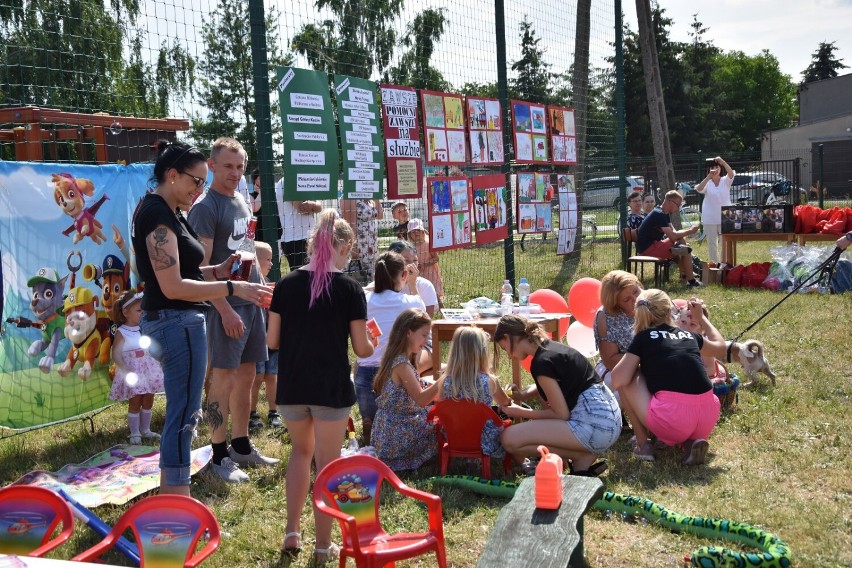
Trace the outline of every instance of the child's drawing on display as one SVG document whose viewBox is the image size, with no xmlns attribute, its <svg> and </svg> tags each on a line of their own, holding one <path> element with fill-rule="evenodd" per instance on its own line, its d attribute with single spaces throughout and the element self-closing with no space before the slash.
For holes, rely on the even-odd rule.
<svg viewBox="0 0 852 568">
<path fill-rule="evenodd" d="M 533 136 L 532 141 L 534 148 L 534 161 L 547 161 L 547 152 L 546 137 L 542 136 Z"/>
<path fill-rule="evenodd" d="M 432 185 L 432 211 L 435 213 L 443 213 L 451 211 L 451 197 L 450 193 L 449 180 L 433 180 Z"/>
<path fill-rule="evenodd" d="M 513 112 L 515 131 L 518 132 L 528 132 L 532 131 L 532 126 L 530 114 L 530 108 L 528 105 L 520 103 L 515 103 L 513 106 Z"/>
<path fill-rule="evenodd" d="M 453 211 L 466 211 L 469 209 L 468 196 L 468 184 L 467 180 L 451 180 L 450 184 L 452 199 L 452 207 Z"/>
<path fill-rule="evenodd" d="M 463 131 L 449 130 L 446 132 L 447 138 L 447 144 L 449 151 L 449 156 L 447 161 L 454 162 L 465 162 L 466 155 L 465 150 L 465 134 Z"/>
<path fill-rule="evenodd" d="M 516 138 L 515 151 L 517 160 L 529 161 L 533 161 L 533 154 L 532 139 L 531 135 L 523 133 L 517 133 L 515 137 Z"/>
<path fill-rule="evenodd" d="M 423 99 L 426 117 L 426 126 L 444 128 L 445 124 L 443 97 L 437 95 L 423 94 Z"/>
<path fill-rule="evenodd" d="M 453 243 L 452 215 L 434 215 L 431 220 L 431 228 L 432 236 L 431 243 L 433 248 L 444 248 L 451 247 Z"/>
<path fill-rule="evenodd" d="M 447 97 L 443 97 L 445 120 L 446 128 L 451 129 L 464 129 L 464 116 L 462 102 L 462 98 L 449 96 Z"/>
<path fill-rule="evenodd" d="M 536 106 L 531 106 L 530 108 L 532 127 L 532 131 L 536 133 L 545 133 L 546 129 L 545 115 L 545 111 L 544 107 Z"/>
<path fill-rule="evenodd" d="M 536 231 L 547 232 L 552 231 L 552 217 L 549 203 L 545 203 L 536 205 L 536 216 L 537 220 L 536 225 Z"/>
<path fill-rule="evenodd" d="M 500 105 L 498 101 L 485 101 L 486 112 L 487 116 L 487 128 L 491 130 L 501 130 L 501 126 L 502 122 L 501 118 Z"/>
<path fill-rule="evenodd" d="M 503 140 L 501 131 L 487 131 L 488 160 L 490 162 L 502 162 L 504 158 Z"/>
<path fill-rule="evenodd" d="M 447 146 L 446 131 L 439 129 L 427 129 L 427 142 L 430 161 L 437 161 L 444 162 L 448 161 L 449 154 L 447 150 Z"/>
<path fill-rule="evenodd" d="M 454 214 L 456 221 L 454 236 L 454 240 L 455 244 L 467 244 L 471 242 L 471 229 L 470 216 L 469 212 L 463 212 Z"/>
</svg>

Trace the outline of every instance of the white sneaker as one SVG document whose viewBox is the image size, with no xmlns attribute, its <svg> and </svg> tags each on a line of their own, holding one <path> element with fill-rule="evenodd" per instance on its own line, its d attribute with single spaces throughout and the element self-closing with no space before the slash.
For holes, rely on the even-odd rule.
<svg viewBox="0 0 852 568">
<path fill-rule="evenodd" d="M 141 435 L 131 435 L 129 439 L 130 444 L 133 445 L 137 445 L 141 444 L 142 438 L 141 440 Z"/>
<path fill-rule="evenodd" d="M 223 458 L 220 465 L 211 462 L 212 469 L 220 478 L 229 483 L 239 483 L 249 481 L 249 476 L 239 468 L 239 467 L 235 462 L 228 458 Z"/>
<path fill-rule="evenodd" d="M 279 463 L 279 459 L 268 457 L 261 454 L 252 443 L 252 451 L 248 454 L 241 454 L 235 451 L 231 445 L 229 448 L 229 455 L 231 459 L 238 464 L 248 466 L 258 465 L 263 466 L 271 466 Z"/>
</svg>

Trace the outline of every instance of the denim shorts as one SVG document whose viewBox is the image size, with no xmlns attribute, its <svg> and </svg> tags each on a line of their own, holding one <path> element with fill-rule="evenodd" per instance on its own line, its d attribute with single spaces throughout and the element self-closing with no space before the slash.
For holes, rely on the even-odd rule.
<svg viewBox="0 0 852 568">
<path fill-rule="evenodd" d="M 182 310 L 167 309 L 144 312 L 141 322 L 141 333 L 151 339 L 150 353 L 162 366 L 166 399 L 165 422 L 160 443 L 160 465 L 164 485 L 174 486 L 190 484 L 191 444 L 196 434 L 196 427 L 202 417 L 201 400 L 207 365 L 206 312 L 193 309 Z"/>
<path fill-rule="evenodd" d="M 377 400 L 378 396 L 373 389 L 373 382 L 380 367 L 367 367 L 358 365 L 356 369 L 355 380 L 354 380 L 357 402 L 362 419 L 374 420 L 377 410 Z"/>
<path fill-rule="evenodd" d="M 212 350 L 211 364 L 213 368 L 234 369 L 245 363 L 255 363 L 266 360 L 268 356 L 266 344 L 266 325 L 262 309 L 252 304 L 233 306 L 234 310 L 244 322 L 246 332 L 239 338 L 235 339 L 228 336 L 225 332 L 220 314 L 214 308 L 209 315 L 208 337 Z"/>
<path fill-rule="evenodd" d="M 278 371 L 278 349 L 274 350 L 269 350 L 269 357 L 267 361 L 261 361 L 256 363 L 256 374 L 260 375 L 264 374 L 267 375 L 271 375 L 277 379 Z"/>
<path fill-rule="evenodd" d="M 602 382 L 592 386 L 581 393 L 577 403 L 571 411 L 567 424 L 576 438 L 586 449 L 595 454 L 600 455 L 607 451 L 618 439 L 622 431 L 621 411 L 613 394 Z"/>
</svg>

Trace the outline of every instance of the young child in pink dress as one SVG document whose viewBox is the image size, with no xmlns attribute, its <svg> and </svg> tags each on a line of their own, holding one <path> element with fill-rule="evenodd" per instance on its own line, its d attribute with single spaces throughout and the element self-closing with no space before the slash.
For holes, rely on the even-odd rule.
<svg viewBox="0 0 852 568">
<path fill-rule="evenodd" d="M 118 326 L 112 348 L 112 358 L 116 365 L 116 370 L 109 398 L 116 401 L 128 401 L 128 420 L 131 444 L 140 444 L 143 438 L 157 441 L 161 436 L 150 429 L 152 407 L 155 393 L 164 391 L 163 373 L 159 363 L 149 354 L 147 342 L 143 341 L 139 326 L 142 314 L 141 305 L 142 293 L 131 289 L 121 295 L 113 308 L 113 320 Z"/>
<path fill-rule="evenodd" d="M 443 306 L 443 283 L 440 268 L 438 264 L 439 260 L 438 253 L 430 250 L 429 239 L 421 219 L 414 218 L 409 221 L 408 228 L 408 237 L 416 247 L 418 255 L 418 267 L 421 277 L 425 278 L 433 284 L 441 306 Z"/>
</svg>

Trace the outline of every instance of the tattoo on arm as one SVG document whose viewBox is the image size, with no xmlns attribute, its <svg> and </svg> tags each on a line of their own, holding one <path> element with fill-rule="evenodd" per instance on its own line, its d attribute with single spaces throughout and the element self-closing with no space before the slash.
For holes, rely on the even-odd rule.
<svg viewBox="0 0 852 568">
<path fill-rule="evenodd" d="M 177 263 L 176 259 L 167 253 L 163 248 L 168 242 L 168 232 L 165 226 L 160 225 L 153 232 L 153 252 L 150 256 L 152 266 L 155 271 L 163 270 L 175 265 Z"/>
<path fill-rule="evenodd" d="M 213 431 L 224 425 L 223 415 L 219 409 L 220 402 L 208 402 L 207 409 L 207 420 Z"/>
</svg>

